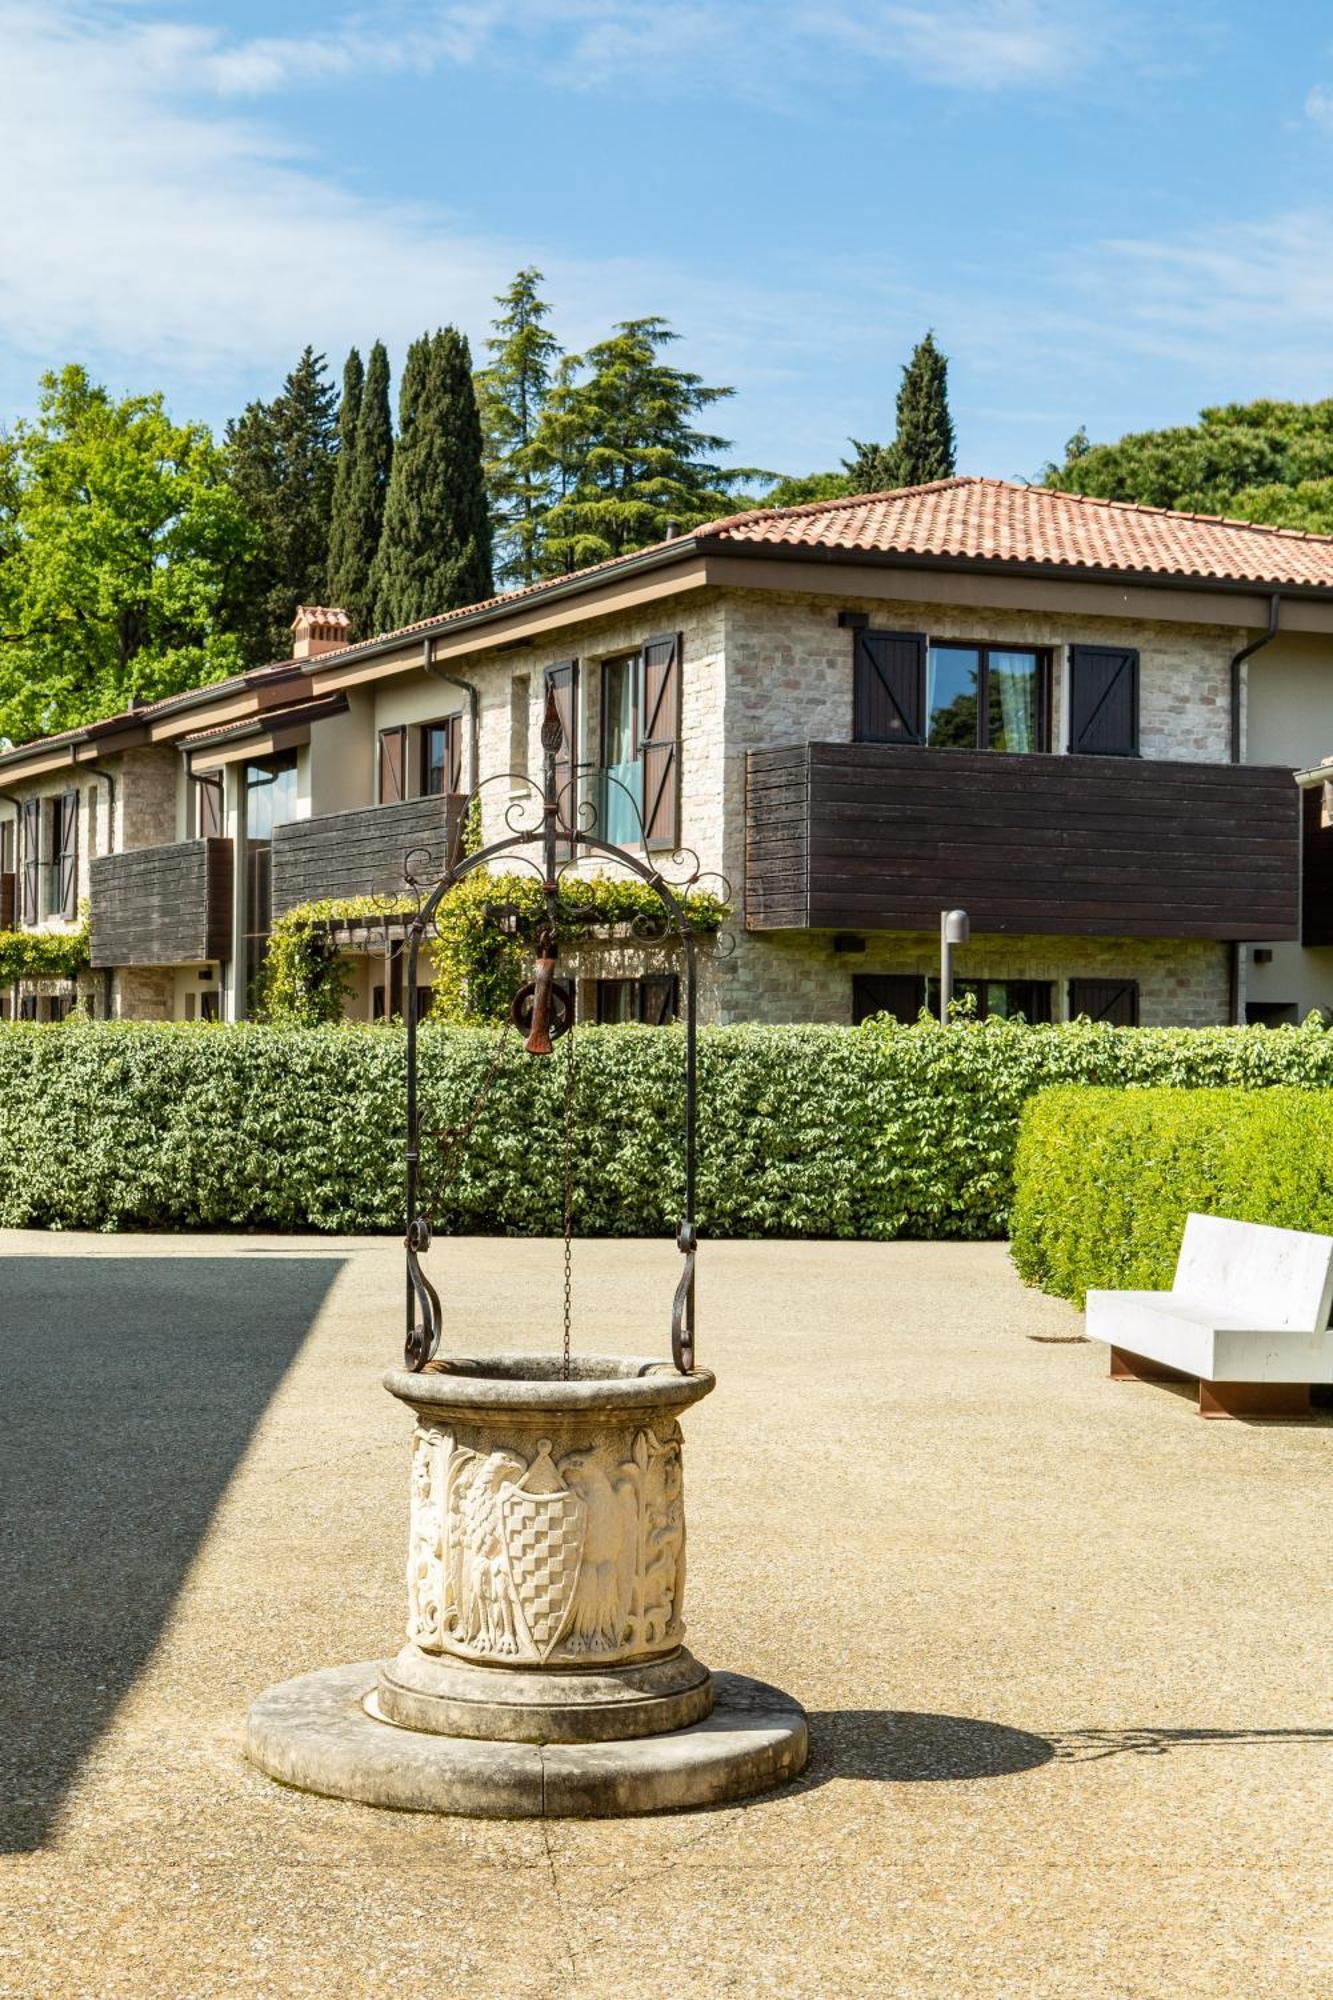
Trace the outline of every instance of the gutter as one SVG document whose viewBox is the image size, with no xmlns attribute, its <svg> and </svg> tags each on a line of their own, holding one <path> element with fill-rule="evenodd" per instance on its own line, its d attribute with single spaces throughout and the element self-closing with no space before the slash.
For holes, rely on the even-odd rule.
<svg viewBox="0 0 1333 2000">
<path fill-rule="evenodd" d="M 1230 762 L 1236 765 L 1242 761 L 1242 667 L 1247 660 L 1272 641 L 1278 635 L 1282 595 L 1276 591 L 1270 596 L 1268 624 L 1266 632 L 1236 652 L 1230 662 Z"/>
<path fill-rule="evenodd" d="M 427 636 L 423 641 L 423 669 L 428 676 L 438 681 L 461 689 L 467 697 L 469 713 L 469 789 L 475 794 L 480 781 L 479 755 L 480 699 L 479 691 L 475 683 L 436 668 L 434 664 L 434 636 Z"/>
</svg>

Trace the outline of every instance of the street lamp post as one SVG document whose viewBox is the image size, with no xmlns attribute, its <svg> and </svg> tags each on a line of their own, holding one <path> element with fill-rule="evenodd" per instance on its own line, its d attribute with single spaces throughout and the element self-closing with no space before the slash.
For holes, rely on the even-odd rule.
<svg viewBox="0 0 1333 2000">
<path fill-rule="evenodd" d="M 940 978 L 939 987 L 939 1017 L 941 1024 L 948 1024 L 953 995 L 953 947 L 968 943 L 970 936 L 970 921 L 967 911 L 960 909 L 949 909 L 941 912 Z"/>
</svg>

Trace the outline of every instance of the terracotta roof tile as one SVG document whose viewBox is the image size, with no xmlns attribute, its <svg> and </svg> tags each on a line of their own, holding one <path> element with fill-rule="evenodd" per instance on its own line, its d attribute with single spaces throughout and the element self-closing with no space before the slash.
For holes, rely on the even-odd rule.
<svg viewBox="0 0 1333 2000">
<path fill-rule="evenodd" d="M 1168 576 L 1272 587 L 1333 588 L 1333 537 L 1114 501 L 984 478 L 958 477 L 926 485 L 779 510 L 761 510 L 722 519 L 694 531 L 695 537 L 737 544 L 838 550 Z"/>
</svg>

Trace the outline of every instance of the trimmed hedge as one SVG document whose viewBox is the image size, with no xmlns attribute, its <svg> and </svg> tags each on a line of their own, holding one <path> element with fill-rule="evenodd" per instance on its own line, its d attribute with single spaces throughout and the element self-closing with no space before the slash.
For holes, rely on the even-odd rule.
<svg viewBox="0 0 1333 2000">
<path fill-rule="evenodd" d="M 862 1027 L 741 1027 L 701 1031 L 700 1224 L 713 1235 L 990 1238 L 1006 1234 L 1019 1112 L 1035 1091 L 1061 1083 L 1333 1087 L 1333 1037 L 1317 1029 L 1162 1031 L 986 1022 L 904 1026 L 881 1020 Z M 71 1022 L 0 1025 L 0 1225 L 37 1227 L 388 1230 L 400 1227 L 405 1036 L 395 1028 Z M 633 1026 L 578 1030 L 575 1225 L 582 1234 L 633 1235 L 674 1231 L 680 1208 L 683 1032 Z M 565 1044 L 549 1062 L 526 1058 L 513 1031 L 504 1031 L 501 1069 L 456 1176 L 434 1203 L 443 1230 L 547 1234 L 559 1229 Z M 497 1046 L 497 1031 L 426 1026 L 421 1033 L 423 1107 L 432 1128 L 463 1125 Z M 439 1139 L 427 1145 L 428 1186 L 438 1179 Z"/>
<path fill-rule="evenodd" d="M 1227 1089 L 1057 1089 L 1042 1094 L 1025 1109 L 1017 1152 L 1012 1229 L 1013 1260 L 1024 1279 L 1082 1306 L 1088 1288 L 1170 1288 L 1186 1216 L 1192 1211 L 1333 1234 L 1333 1090 L 1280 1088 L 1258 1091 Z"/>
</svg>

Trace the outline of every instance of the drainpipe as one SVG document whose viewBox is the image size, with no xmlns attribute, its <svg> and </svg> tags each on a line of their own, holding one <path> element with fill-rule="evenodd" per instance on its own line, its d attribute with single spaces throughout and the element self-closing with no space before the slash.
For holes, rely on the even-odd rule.
<svg viewBox="0 0 1333 2000">
<path fill-rule="evenodd" d="M 1246 661 L 1273 640 L 1278 634 L 1282 598 L 1279 592 L 1270 595 L 1267 631 L 1235 653 L 1230 662 L 1230 762 L 1238 765 L 1242 760 L 1242 669 Z M 1229 1011 L 1232 1025 L 1240 1025 L 1242 971 L 1242 945 L 1233 941 L 1229 948 Z"/>
<path fill-rule="evenodd" d="M 117 793 L 115 775 L 110 769 L 96 761 L 79 763 L 76 768 L 88 771 L 93 777 L 106 785 L 107 789 L 108 815 L 108 854 L 114 853 L 116 836 L 115 819 L 116 799 Z"/>
<path fill-rule="evenodd" d="M 1242 667 L 1249 658 L 1271 642 L 1278 634 L 1281 603 L 1281 593 L 1274 592 L 1270 597 L 1268 624 L 1266 632 L 1239 650 L 1232 658 L 1230 664 L 1230 762 L 1241 763 Z"/>
<path fill-rule="evenodd" d="M 480 696 L 476 684 L 436 668 L 434 664 L 434 639 L 428 636 L 423 642 L 423 668 L 427 675 L 438 681 L 461 689 L 467 695 L 469 714 L 469 772 L 471 789 L 475 794 L 479 781 L 479 730 Z"/>
</svg>

